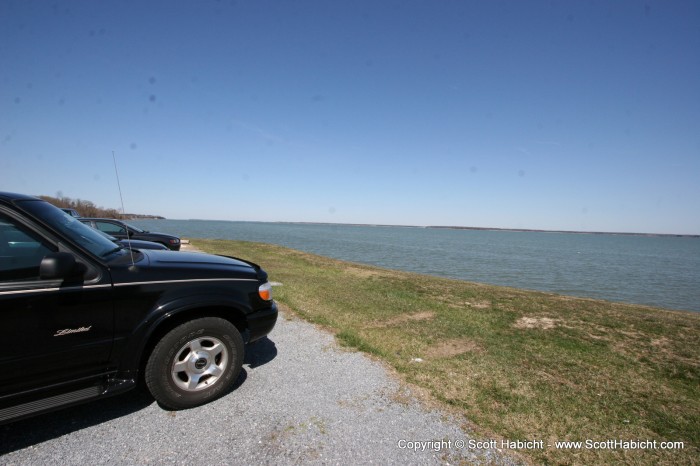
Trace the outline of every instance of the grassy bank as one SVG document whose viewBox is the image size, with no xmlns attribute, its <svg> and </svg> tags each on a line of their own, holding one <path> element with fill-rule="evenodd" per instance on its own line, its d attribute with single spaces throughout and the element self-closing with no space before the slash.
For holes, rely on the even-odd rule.
<svg viewBox="0 0 700 466">
<path fill-rule="evenodd" d="M 426 389 L 436 399 L 452 408 L 477 426 L 484 439 L 543 440 L 545 448 L 519 451 L 534 462 L 557 464 L 697 464 L 700 453 L 700 314 L 665 311 L 658 309 L 477 284 L 376 268 L 321 257 L 273 245 L 215 240 L 193 240 L 193 244 L 208 252 L 244 257 L 265 267 L 271 279 L 284 285 L 275 288 L 275 298 L 302 317 L 333 330 L 343 343 L 381 358 L 409 382 Z M 660 447 L 639 450 L 605 449 L 555 449 L 554 442 L 563 441 L 656 440 Z M 683 441 L 684 449 L 661 450 L 661 441 Z"/>
</svg>

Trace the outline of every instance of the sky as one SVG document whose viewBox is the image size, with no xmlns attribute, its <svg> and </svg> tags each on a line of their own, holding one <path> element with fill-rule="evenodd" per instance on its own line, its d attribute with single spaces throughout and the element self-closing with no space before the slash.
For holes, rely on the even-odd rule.
<svg viewBox="0 0 700 466">
<path fill-rule="evenodd" d="M 326 1 L 259 1 L 3 0 L 0 4 L 0 191 L 88 199 L 100 207 L 121 209 L 119 184 L 126 212 L 159 215 L 174 219 L 198 219 L 457 226 L 592 231 L 700 234 L 700 2 L 692 1 Z"/>
</svg>

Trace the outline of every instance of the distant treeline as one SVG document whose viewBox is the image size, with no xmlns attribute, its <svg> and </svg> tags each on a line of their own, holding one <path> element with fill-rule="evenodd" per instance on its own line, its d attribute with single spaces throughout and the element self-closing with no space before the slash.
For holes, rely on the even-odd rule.
<svg viewBox="0 0 700 466">
<path fill-rule="evenodd" d="M 603 235 L 641 236 L 658 237 L 677 237 L 700 238 L 700 235 L 684 234 L 645 233 L 623 232 L 609 232 L 587 231 L 559 230 L 520 229 L 495 228 L 485 227 L 473 227 L 451 226 L 428 226 L 425 228 L 442 229 L 469 230 L 486 231 L 503 231 L 520 232 L 555 233 L 578 234 Z"/>
<path fill-rule="evenodd" d="M 130 214 L 122 214 L 117 209 L 111 208 L 105 208 L 96 206 L 93 202 L 80 199 L 74 199 L 64 196 L 54 197 L 41 195 L 40 198 L 60 208 L 70 208 L 74 209 L 83 217 L 95 217 L 119 219 L 125 220 L 127 219 L 144 218 L 163 219 L 164 217 L 152 215 Z"/>
</svg>

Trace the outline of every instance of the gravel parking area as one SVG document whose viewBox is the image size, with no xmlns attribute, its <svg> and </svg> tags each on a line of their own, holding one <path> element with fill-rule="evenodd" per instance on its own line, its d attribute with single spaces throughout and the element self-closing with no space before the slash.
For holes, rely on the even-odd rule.
<svg viewBox="0 0 700 466">
<path fill-rule="evenodd" d="M 248 347 L 244 369 L 233 391 L 217 401 L 196 409 L 175 412 L 163 410 L 146 394 L 138 391 L 0 427 L 0 464 L 282 464 L 516 464 L 516 460 L 499 450 L 458 448 L 460 442 L 469 440 L 454 419 L 425 407 L 381 365 L 362 354 L 340 348 L 331 335 L 301 320 L 283 314 L 270 337 Z M 423 444 L 424 451 L 410 450 L 411 442 L 437 441 L 432 444 Z"/>
</svg>

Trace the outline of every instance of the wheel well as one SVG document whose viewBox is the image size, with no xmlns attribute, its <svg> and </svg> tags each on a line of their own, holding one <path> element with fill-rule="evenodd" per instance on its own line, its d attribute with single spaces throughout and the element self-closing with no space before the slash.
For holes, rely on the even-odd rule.
<svg viewBox="0 0 700 466">
<path fill-rule="evenodd" d="M 145 366 L 152 351 L 159 341 L 170 331 L 183 323 L 196 319 L 206 317 L 217 317 L 231 322 L 238 330 L 242 335 L 247 329 L 247 324 L 244 313 L 235 308 L 227 307 L 203 307 L 182 311 L 166 319 L 158 325 L 156 329 L 150 335 L 147 342 L 142 351 L 139 362 L 139 382 L 142 382 Z"/>
</svg>

